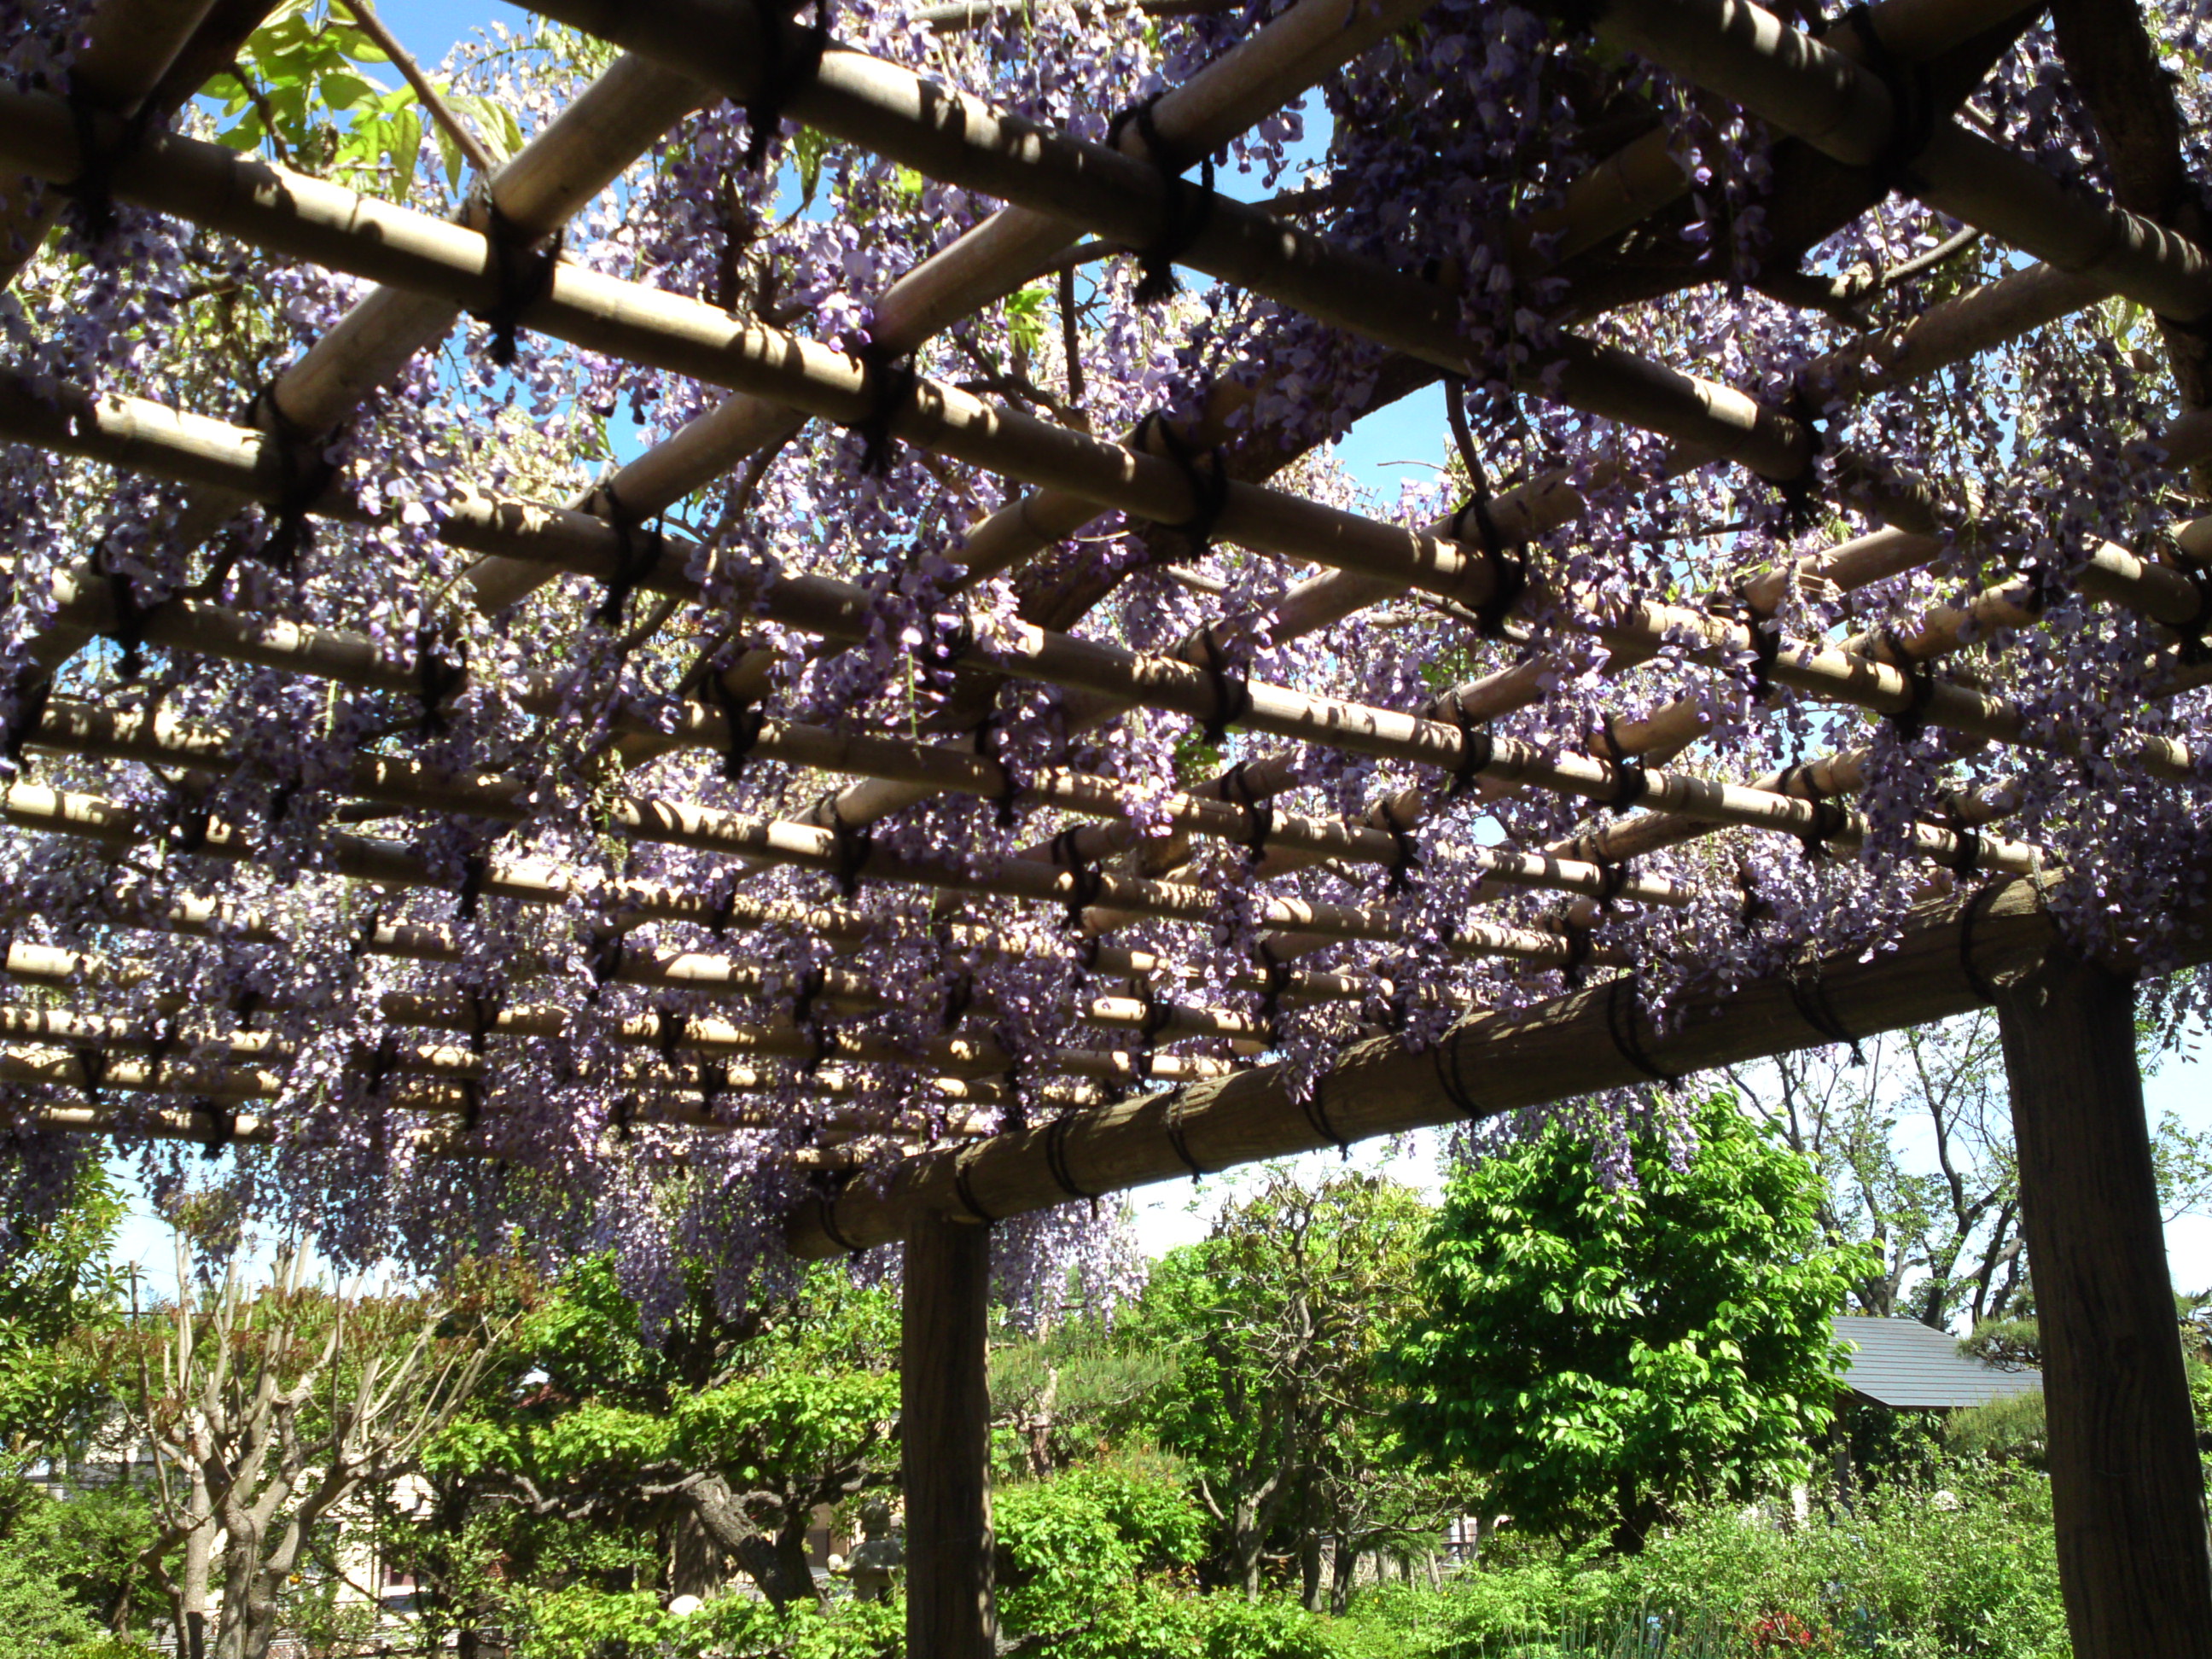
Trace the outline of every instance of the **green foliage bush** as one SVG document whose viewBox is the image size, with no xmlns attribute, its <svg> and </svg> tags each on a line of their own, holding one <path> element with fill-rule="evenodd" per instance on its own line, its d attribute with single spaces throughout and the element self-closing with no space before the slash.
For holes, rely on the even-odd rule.
<svg viewBox="0 0 2212 1659">
<path fill-rule="evenodd" d="M 1329 1624 L 1292 1602 L 1283 1601 L 1249 1601 L 1238 1595 L 1218 1595 L 1211 1600 L 1201 1651 L 1205 1659 L 1337 1659 L 1340 1650 L 1331 1633 Z"/>
<path fill-rule="evenodd" d="M 101 1634 L 89 1616 L 46 1564 L 13 1550 L 0 1550 L 0 1632 L 6 1632 L 6 1650 L 12 1655 L 42 1656 L 71 1653 L 99 1640 Z"/>
<path fill-rule="evenodd" d="M 1538 1540 L 1503 1539 L 1486 1563 L 1451 1577 L 1443 1594 L 1382 1586 L 1358 1600 L 1335 1638 L 1343 1659 L 1376 1659 L 1387 1653 L 1417 1659 L 1483 1659 L 1611 1650 L 1623 1632 L 1667 1631 L 1673 1659 L 1700 1653 L 1735 1659 L 1794 1653 L 1880 1654 L 1886 1659 L 2060 1659 L 2069 1652 L 2057 1582 L 2046 1482 L 2034 1474 L 1965 1478 L 1954 1492 L 1892 1491 L 1863 1500 L 1856 1513 L 1814 1518 L 1786 1532 L 1762 1516 L 1720 1505 L 1653 1534 L 1641 1555 L 1613 1557 L 1591 1549 L 1567 1553 Z"/>
<path fill-rule="evenodd" d="M 808 1604 L 781 1611 L 764 1601 L 734 1594 L 717 1598 L 688 1616 L 673 1616 L 648 1592 L 610 1593 L 583 1584 L 530 1598 L 518 1659 L 876 1659 L 901 1651 L 902 1607 L 843 1601 L 825 1611 Z"/>
</svg>

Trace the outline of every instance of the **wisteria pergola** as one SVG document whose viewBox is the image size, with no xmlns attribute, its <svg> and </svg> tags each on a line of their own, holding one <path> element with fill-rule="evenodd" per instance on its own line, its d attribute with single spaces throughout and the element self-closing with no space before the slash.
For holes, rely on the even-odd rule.
<svg viewBox="0 0 2212 1659">
<path fill-rule="evenodd" d="M 8 311 L 7 439 L 5 1049 L 13 1206 L 29 1214 L 90 1145 L 262 1146 L 248 1197 L 362 1252 L 435 1249 L 520 1224 L 548 1249 L 617 1246 L 648 1299 L 653 1262 L 708 1260 L 732 1296 L 759 1264 L 903 1243 L 910 1650 L 963 1658 L 992 1650 L 984 1310 L 995 1248 L 1054 1267 L 1086 1249 L 1103 1195 L 1298 1151 L 1593 1098 L 1632 1117 L 1699 1070 L 1996 1006 L 2004 1031 L 2047 1379 L 2061 1565 L 2078 1655 L 2212 1655 L 2212 1560 L 2134 1054 L 2138 981 L 2185 1013 L 2177 972 L 2205 960 L 2211 521 L 2191 522 L 2212 441 L 2212 319 L 2193 21 L 2101 0 L 1890 0 L 1801 23 L 1735 0 L 1579 0 L 1548 17 L 1490 0 L 889 6 L 791 14 L 738 0 L 538 5 L 622 52 L 503 161 L 442 108 L 477 176 L 444 201 L 404 173 L 382 199 L 169 127 L 270 12 L 256 0 L 100 0 L 78 26 L 29 6 L 0 121 L 8 272 L 63 259 L 44 300 Z M 1391 514 L 1316 459 L 1352 419 L 1443 379 L 1458 471 Z M 264 287 L 283 325 L 252 398 L 195 368 L 193 307 L 224 284 Z M 1254 205 L 1219 192 L 1212 156 L 1279 170 L 1288 105 L 1313 89 L 1332 109 L 1331 176 Z M 655 443 L 561 506 L 574 410 L 626 402 Z M 770 216 L 801 166 L 837 172 L 836 209 Z M 470 472 L 471 444 L 506 419 L 495 471 Z M 467 313 L 477 355 L 441 357 Z"/>
</svg>

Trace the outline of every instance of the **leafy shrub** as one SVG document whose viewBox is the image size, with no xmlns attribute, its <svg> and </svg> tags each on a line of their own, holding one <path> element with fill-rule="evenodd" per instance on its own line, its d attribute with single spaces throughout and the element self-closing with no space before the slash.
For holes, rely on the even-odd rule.
<svg viewBox="0 0 2212 1659">
<path fill-rule="evenodd" d="M 1037 1640 L 1058 1659 L 1172 1659 L 1194 1652 L 1194 1611 L 1158 1575 L 1161 1570 L 1187 1565 L 1204 1543 L 1204 1518 L 1179 1488 L 1133 1472 L 1103 1466 L 1006 1488 L 994 1498 L 1000 1625 L 1010 1638 Z"/>
<path fill-rule="evenodd" d="M 1287 1600 L 1249 1601 L 1239 1595 L 1224 1595 L 1211 1599 L 1201 1650 L 1205 1659 L 1337 1659 L 1339 1650 L 1327 1623 Z"/>
<path fill-rule="evenodd" d="M 681 1617 L 668 1613 L 650 1592 L 610 1593 L 579 1585 L 532 1599 L 520 1654 L 522 1659 L 874 1659 L 901 1651 L 904 1607 L 897 1604 L 840 1602 L 826 1611 L 808 1603 L 780 1611 L 768 1602 L 735 1595 L 717 1597 L 694 1613 Z"/>
<path fill-rule="evenodd" d="M 27 1656 L 66 1653 L 100 1639 L 100 1632 L 53 1573 L 14 1550 L 0 1550 L 0 1631 L 6 1632 L 8 1652 Z"/>
</svg>

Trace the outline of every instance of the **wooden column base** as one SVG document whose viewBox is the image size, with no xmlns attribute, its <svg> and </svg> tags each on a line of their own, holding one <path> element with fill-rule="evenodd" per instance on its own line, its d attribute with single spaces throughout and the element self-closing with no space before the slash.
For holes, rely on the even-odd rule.
<svg viewBox="0 0 2212 1659">
<path fill-rule="evenodd" d="M 990 1659 L 995 1650 L 992 1531 L 988 1488 L 989 1414 L 987 1369 L 990 1232 L 987 1226 L 927 1213 L 914 1223 L 905 1244 L 902 1348 L 902 1457 L 905 1504 L 908 1652 L 915 1659 Z"/>
<path fill-rule="evenodd" d="M 2018 1148 L 2025 1237 L 2040 1325 L 2059 1568 L 2075 1659 L 2212 1659 L 2212 1552 L 2136 1059 L 2132 984 L 2094 964 L 2054 954 L 2038 971 L 2002 993 L 1998 1006 Z"/>
</svg>

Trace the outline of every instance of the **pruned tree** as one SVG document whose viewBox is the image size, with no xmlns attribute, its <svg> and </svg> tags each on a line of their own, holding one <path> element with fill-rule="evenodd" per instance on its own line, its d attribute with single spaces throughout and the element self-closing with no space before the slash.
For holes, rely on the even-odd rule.
<svg viewBox="0 0 2212 1659">
<path fill-rule="evenodd" d="M 895 1316 L 890 1298 L 825 1272 L 810 1275 L 798 1295 L 725 1316 L 702 1292 L 684 1306 L 654 1344 L 646 1341 L 638 1311 L 604 1257 L 574 1267 L 521 1328 L 505 1362 L 513 1386 L 453 1426 L 429 1458 L 433 1480 L 540 1528 L 585 1524 L 609 1536 L 665 1536 L 663 1559 L 697 1557 L 700 1537 L 746 1573 L 770 1601 L 785 1607 L 818 1596 L 805 1549 L 813 1511 L 896 1484 L 899 1401 Z M 520 1575 L 558 1579 L 562 1571 L 517 1532 L 513 1565 Z M 715 1587 L 703 1578 L 682 1588 L 702 1592 Z"/>
<path fill-rule="evenodd" d="M 1386 1466 L 1376 1440 L 1385 1431 L 1389 1404 L 1376 1365 L 1387 1330 L 1413 1305 L 1413 1250 L 1429 1212 L 1412 1190 L 1370 1174 L 1342 1174 L 1309 1188 L 1279 1170 L 1257 1194 L 1224 1210 L 1207 1240 L 1165 1257 L 1127 1327 L 1131 1340 L 1180 1354 L 1182 1363 L 1153 1403 L 1152 1425 L 1163 1445 L 1188 1460 L 1195 1494 L 1218 1526 L 1224 1576 L 1250 1595 L 1257 1595 L 1270 1538 L 1287 1529 L 1301 1559 L 1308 1600 L 1318 1599 L 1322 1543 L 1334 1540 L 1340 1560 L 1364 1538 L 1371 1544 L 1376 1512 L 1361 1486 Z M 1441 1522 L 1440 1502 L 1427 1517 L 1431 1528 Z"/>
<path fill-rule="evenodd" d="M 183 1659 L 266 1659 L 284 1614 L 283 1595 L 320 1524 L 345 1518 L 350 1503 L 367 1488 L 389 1486 L 411 1471 L 425 1448 L 470 1399 L 483 1371 L 493 1332 L 483 1309 L 435 1295 L 353 1296 L 307 1281 L 305 1249 L 295 1243 L 278 1250 L 266 1284 L 250 1289 L 235 1255 L 212 1295 L 198 1292 L 180 1238 L 177 1297 L 149 1310 L 109 1347 L 115 1370 L 136 1380 L 121 1393 L 122 1410 L 152 1454 L 155 1535 L 142 1560 L 171 1607 Z"/>
</svg>

